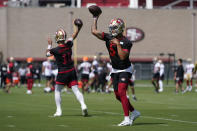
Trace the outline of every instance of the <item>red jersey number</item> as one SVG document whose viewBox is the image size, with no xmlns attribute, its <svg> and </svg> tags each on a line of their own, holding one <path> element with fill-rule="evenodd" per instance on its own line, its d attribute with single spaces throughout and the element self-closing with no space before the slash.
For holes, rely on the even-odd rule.
<svg viewBox="0 0 197 131">
<path fill-rule="evenodd" d="M 109 47 L 110 52 L 110 56 L 115 56 L 116 53 L 113 47 L 113 44 L 110 44 L 110 49 Z"/>
<path fill-rule="evenodd" d="M 64 54 L 62 55 L 63 59 L 63 64 L 67 64 L 70 60 L 71 62 L 71 54 L 69 53 Z"/>
</svg>

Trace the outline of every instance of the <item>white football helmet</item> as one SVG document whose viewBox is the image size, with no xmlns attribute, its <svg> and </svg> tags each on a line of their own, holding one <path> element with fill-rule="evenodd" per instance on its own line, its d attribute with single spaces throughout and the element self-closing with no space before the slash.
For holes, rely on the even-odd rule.
<svg viewBox="0 0 197 131">
<path fill-rule="evenodd" d="M 109 25 L 109 31 L 112 36 L 115 37 L 120 34 L 123 33 L 125 26 L 124 21 L 123 20 L 119 18 L 114 18 L 116 19 L 112 19 Z"/>
<path fill-rule="evenodd" d="M 60 41 L 65 41 L 67 36 L 66 32 L 61 28 L 57 30 L 56 33 L 55 39 L 57 43 Z"/>
</svg>

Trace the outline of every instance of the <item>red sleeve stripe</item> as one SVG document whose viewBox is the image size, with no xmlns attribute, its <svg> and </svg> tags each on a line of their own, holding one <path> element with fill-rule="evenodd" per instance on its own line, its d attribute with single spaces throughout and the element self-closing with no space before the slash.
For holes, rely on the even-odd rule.
<svg viewBox="0 0 197 131">
<path fill-rule="evenodd" d="M 77 80 L 73 80 L 75 81 L 71 81 L 68 85 L 68 88 L 71 88 L 73 86 L 78 85 L 78 81 Z"/>
<path fill-rule="evenodd" d="M 65 45 L 61 44 L 63 45 L 57 45 L 60 47 L 65 47 Z"/>
<path fill-rule="evenodd" d="M 71 68 L 71 69 L 64 71 L 58 72 L 59 74 L 63 73 L 67 73 L 72 71 L 76 69 L 75 68 Z"/>
<path fill-rule="evenodd" d="M 121 49 L 124 51 L 129 52 L 128 49 Z"/>
<path fill-rule="evenodd" d="M 56 81 L 56 84 L 63 85 L 65 85 L 65 83 L 60 82 Z"/>
<path fill-rule="evenodd" d="M 104 32 L 102 32 L 102 39 L 104 39 Z"/>
</svg>

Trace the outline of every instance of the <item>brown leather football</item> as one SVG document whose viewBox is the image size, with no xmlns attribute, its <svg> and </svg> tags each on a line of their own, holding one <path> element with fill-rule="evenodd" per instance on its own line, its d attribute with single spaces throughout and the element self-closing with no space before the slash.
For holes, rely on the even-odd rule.
<svg viewBox="0 0 197 131">
<path fill-rule="evenodd" d="M 83 23 L 81 19 L 78 18 L 74 20 L 74 24 L 79 27 L 82 27 L 83 25 Z"/>
<path fill-rule="evenodd" d="M 101 8 L 95 5 L 90 6 L 88 7 L 89 11 L 94 17 L 99 16 L 102 12 Z"/>
</svg>

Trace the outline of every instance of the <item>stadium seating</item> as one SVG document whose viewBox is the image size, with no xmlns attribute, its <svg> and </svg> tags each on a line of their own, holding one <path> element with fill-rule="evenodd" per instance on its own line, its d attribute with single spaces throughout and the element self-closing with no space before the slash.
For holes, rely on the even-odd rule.
<svg viewBox="0 0 197 131">
<path fill-rule="evenodd" d="M 8 0 L 0 0 L 0 7 L 4 7 L 8 6 L 3 3 L 8 2 Z"/>
<path fill-rule="evenodd" d="M 153 0 L 153 3 L 154 7 L 160 7 L 165 6 L 173 2 L 175 2 L 175 0 Z M 189 1 L 185 1 L 181 2 L 173 6 L 174 7 L 189 7 Z M 146 0 L 139 0 L 139 6 L 144 6 L 146 2 Z M 197 5 L 197 1 L 194 1 L 194 7 L 196 7 Z"/>
<path fill-rule="evenodd" d="M 103 7 L 101 6 L 113 7 L 111 6 L 116 7 L 128 7 L 129 3 L 129 0 L 82 0 L 82 6 L 87 6 L 87 4 L 92 3 L 98 4 L 96 5 Z M 153 6 L 156 7 L 162 7 L 167 5 L 175 1 L 173 0 L 153 0 Z M 189 1 L 185 1 L 181 2 L 173 6 L 174 7 L 180 8 L 183 7 L 189 7 Z M 140 0 L 138 1 L 139 5 L 139 6 L 144 7 L 146 4 L 146 0 Z M 197 1 L 194 1 L 194 7 L 197 7 Z"/>
<path fill-rule="evenodd" d="M 50 4 L 61 3 L 62 3 L 66 5 L 71 5 L 71 0 L 39 0 L 39 5 L 41 6 L 45 6 L 50 3 Z"/>
<path fill-rule="evenodd" d="M 87 4 L 92 3 L 94 3 L 98 5 L 99 6 L 104 6 L 111 7 L 109 6 L 118 7 L 128 7 L 129 3 L 129 0 L 82 0 L 82 6 L 87 6 Z"/>
</svg>

